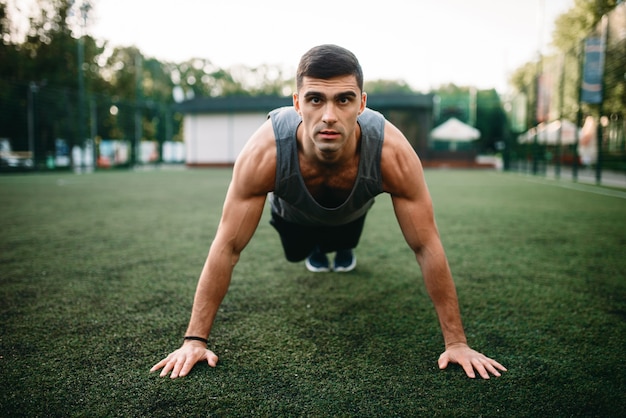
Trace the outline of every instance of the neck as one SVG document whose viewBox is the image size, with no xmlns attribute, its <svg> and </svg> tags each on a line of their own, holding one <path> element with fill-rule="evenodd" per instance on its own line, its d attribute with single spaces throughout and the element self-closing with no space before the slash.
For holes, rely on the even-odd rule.
<svg viewBox="0 0 626 418">
<path fill-rule="evenodd" d="M 302 157 L 312 164 L 317 164 L 328 167 L 333 166 L 340 166 L 350 162 L 358 154 L 361 134 L 360 126 L 357 124 L 352 137 L 347 141 L 343 147 L 335 151 L 324 151 L 317 148 L 312 140 L 307 140 L 307 133 L 298 129 L 298 135 L 297 135 Z"/>
</svg>

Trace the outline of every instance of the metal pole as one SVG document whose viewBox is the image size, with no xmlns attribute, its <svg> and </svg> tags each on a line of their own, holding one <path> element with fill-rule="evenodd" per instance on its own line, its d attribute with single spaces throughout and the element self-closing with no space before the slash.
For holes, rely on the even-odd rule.
<svg viewBox="0 0 626 418">
<path fill-rule="evenodd" d="M 576 125 L 574 149 L 574 160 L 572 170 L 572 180 L 577 183 L 578 180 L 579 158 L 580 127 L 581 128 L 583 118 L 582 107 L 582 92 L 583 78 L 585 55 L 585 42 L 583 38 L 579 44 L 577 53 L 578 67 L 577 94 L 577 106 Z"/>
<path fill-rule="evenodd" d="M 164 113 L 165 121 L 165 141 L 170 142 L 172 141 L 172 113 L 170 105 L 165 105 Z M 160 162 L 163 162 L 163 141 L 161 142 L 160 157 Z"/>
<path fill-rule="evenodd" d="M 562 142 L 563 120 L 563 103 L 564 99 L 565 69 L 565 57 L 564 53 L 561 57 L 560 79 L 559 86 L 559 117 L 561 125 L 559 129 L 557 138 L 556 157 L 555 175 L 556 179 L 560 179 L 561 169 L 561 150 Z"/>
<path fill-rule="evenodd" d="M 35 108 L 34 104 L 35 94 L 39 88 L 35 82 L 31 82 L 29 85 L 28 94 L 28 113 L 27 117 L 28 127 L 28 136 L 29 150 L 31 154 L 31 160 L 33 164 L 33 167 L 36 167 L 35 152 Z"/>
<path fill-rule="evenodd" d="M 78 41 L 78 80 L 78 136 L 77 145 L 82 149 L 83 149 L 85 137 L 84 116 L 84 75 L 83 71 L 84 51 L 84 42 L 82 33 Z M 81 167 L 84 165 L 84 158 L 82 158 Z"/>
<path fill-rule="evenodd" d="M 92 165 L 89 170 L 95 170 L 97 163 L 97 145 L 96 141 L 97 131 L 97 107 L 95 99 L 92 96 L 90 99 L 90 121 L 91 129 L 90 136 L 92 147 L 91 151 L 92 151 L 91 161 Z"/>
<path fill-rule="evenodd" d="M 88 2 L 83 2 L 80 7 L 81 17 L 81 32 L 79 37 L 77 46 L 78 50 L 77 56 L 78 78 L 78 141 L 77 145 L 84 149 L 86 137 L 85 116 L 85 95 L 84 64 L 84 35 L 86 24 L 87 14 L 91 6 Z M 81 167 L 83 170 L 86 163 L 84 153 L 83 155 Z"/>
<path fill-rule="evenodd" d="M 603 52 L 602 61 L 601 94 L 601 98 L 598 107 L 597 141 L 597 150 L 596 173 L 596 184 L 600 185 L 602 181 L 602 175 L 603 153 L 602 147 L 603 141 L 603 129 L 602 125 L 603 107 L 605 92 L 605 70 L 606 50 L 608 31 L 608 17 L 605 13 L 602 18 L 601 23 L 601 36 L 602 54 Z"/>
<path fill-rule="evenodd" d="M 535 77 L 535 105 L 533 115 L 535 130 L 532 148 L 532 174 L 537 176 L 539 168 L 539 125 L 542 121 L 543 115 L 543 110 L 539 107 L 543 104 L 540 103 L 541 99 L 541 78 L 543 69 L 542 56 L 540 53 L 537 65 L 537 73 Z"/>
<path fill-rule="evenodd" d="M 135 130 L 133 152 L 132 151 L 133 159 L 133 166 L 138 164 L 140 161 L 140 149 L 142 134 L 142 115 L 141 111 L 142 101 L 142 57 L 137 50 L 135 57 L 136 85 L 135 116 Z"/>
</svg>

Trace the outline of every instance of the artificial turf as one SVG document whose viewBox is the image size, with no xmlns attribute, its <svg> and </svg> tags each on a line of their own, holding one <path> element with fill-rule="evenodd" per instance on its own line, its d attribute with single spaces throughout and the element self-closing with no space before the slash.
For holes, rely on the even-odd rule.
<svg viewBox="0 0 626 418">
<path fill-rule="evenodd" d="M 469 344 L 504 364 L 510 371 L 490 380 L 468 379 L 457 365 L 440 372 L 436 361 L 443 348 L 438 322 L 423 285 L 417 262 L 402 239 L 388 195 L 381 195 L 368 216 L 357 255 L 358 269 L 346 274 L 315 274 L 283 260 L 281 245 L 266 213 L 234 272 L 230 290 L 218 314 L 209 345 L 221 357 L 217 369 L 199 364 L 185 379 L 169 380 L 148 372 L 151 366 L 180 344 L 187 323 L 196 282 L 218 222 L 231 171 L 227 169 L 141 171 L 100 172 L 84 175 L 65 173 L 0 176 L 0 411 L 7 417 L 70 416 L 106 417 L 215 416 L 396 416 L 617 417 L 626 415 L 626 372 L 623 365 L 626 342 L 626 193 L 592 186 L 565 188 L 559 182 L 489 171 L 426 170 L 437 220 L 457 286 Z"/>
</svg>

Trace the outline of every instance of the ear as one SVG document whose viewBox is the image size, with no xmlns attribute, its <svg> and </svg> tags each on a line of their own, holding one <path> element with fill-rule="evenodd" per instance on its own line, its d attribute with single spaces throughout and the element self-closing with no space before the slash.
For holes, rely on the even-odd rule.
<svg viewBox="0 0 626 418">
<path fill-rule="evenodd" d="M 361 105 L 360 103 L 359 116 L 365 110 L 367 101 L 367 94 L 366 92 L 362 92 Z"/>
<path fill-rule="evenodd" d="M 292 99 L 293 101 L 293 106 L 296 111 L 300 116 L 301 114 L 301 112 L 299 102 L 299 98 L 297 93 L 293 93 Z"/>
</svg>

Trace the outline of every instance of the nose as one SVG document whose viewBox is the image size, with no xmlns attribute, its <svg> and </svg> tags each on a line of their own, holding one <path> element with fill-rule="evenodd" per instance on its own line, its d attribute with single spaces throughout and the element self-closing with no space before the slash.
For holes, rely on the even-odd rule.
<svg viewBox="0 0 626 418">
<path fill-rule="evenodd" d="M 324 112 L 322 116 L 322 121 L 326 124 L 332 124 L 336 122 L 337 121 L 337 117 L 336 117 L 334 105 L 331 103 L 327 103 L 324 109 Z"/>
</svg>

